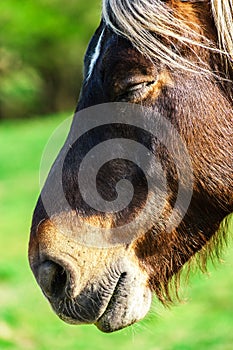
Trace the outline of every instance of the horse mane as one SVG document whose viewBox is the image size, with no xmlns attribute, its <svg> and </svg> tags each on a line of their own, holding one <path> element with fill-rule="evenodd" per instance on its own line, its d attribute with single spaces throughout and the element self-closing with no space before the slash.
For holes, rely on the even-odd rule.
<svg viewBox="0 0 233 350">
<path fill-rule="evenodd" d="M 216 268 L 216 262 L 221 263 L 225 260 L 222 260 L 223 253 L 228 244 L 231 239 L 232 230 L 230 233 L 231 227 L 232 214 L 230 214 L 220 224 L 219 228 L 211 238 L 205 244 L 200 251 L 193 255 L 189 261 L 185 264 L 183 266 L 178 272 L 173 275 L 172 279 L 168 278 L 162 278 L 156 286 L 155 291 L 158 298 L 165 306 L 169 306 L 175 302 L 173 301 L 181 301 L 180 292 L 180 288 L 181 282 L 187 284 L 192 273 L 199 269 L 204 274 L 208 273 L 209 267 L 211 264 Z"/>
<path fill-rule="evenodd" d="M 211 39 L 207 38 L 202 27 L 201 23 L 197 23 L 197 17 L 191 14 L 197 13 L 197 7 L 193 7 L 194 0 L 181 5 L 179 10 L 175 3 L 173 8 L 169 7 L 166 3 L 160 0 L 103 0 L 103 9 L 102 13 L 104 21 L 113 31 L 129 40 L 138 51 L 152 60 L 158 60 L 172 69 L 181 69 L 196 72 L 206 72 L 210 71 L 206 63 L 203 62 L 199 51 L 202 48 L 221 55 L 227 63 L 225 75 L 228 76 L 228 68 L 233 66 L 233 0 L 211 0 L 210 6 L 218 37 L 218 43 L 214 43 Z M 190 58 L 181 53 L 181 46 L 195 54 L 195 60 L 190 60 Z M 183 15 L 181 12 L 182 7 L 183 5 Z"/>
<path fill-rule="evenodd" d="M 233 1 L 231 0 L 212 0 L 211 3 L 212 7 L 212 11 L 218 35 L 219 45 L 220 49 L 224 52 L 226 52 L 229 58 L 230 64 L 233 65 Z"/>
</svg>

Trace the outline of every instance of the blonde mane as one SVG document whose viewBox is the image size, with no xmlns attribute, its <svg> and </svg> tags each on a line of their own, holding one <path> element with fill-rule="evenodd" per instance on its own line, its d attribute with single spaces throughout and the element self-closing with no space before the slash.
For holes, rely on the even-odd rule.
<svg viewBox="0 0 233 350">
<path fill-rule="evenodd" d="M 215 22 L 215 23 L 217 30 L 219 42 L 219 46 L 222 51 L 226 53 L 229 59 L 231 65 L 233 65 L 233 0 L 211 0 L 212 10 L 213 15 Z"/>
<path fill-rule="evenodd" d="M 232 66 L 233 54 L 233 0 L 211 0 L 211 8 L 217 31 L 219 41 L 218 46 L 204 36 L 202 28 L 196 23 L 186 23 L 184 18 L 179 17 L 179 14 L 163 2 L 159 0 L 103 0 L 103 18 L 107 25 L 116 33 L 126 38 L 144 55 L 153 60 L 158 60 L 167 65 L 172 69 L 183 69 L 191 71 L 208 72 L 209 70 L 207 66 L 198 54 L 197 47 L 201 47 L 221 54 Z M 178 42 L 188 48 L 195 54 L 195 60 L 191 60 L 180 53 Z"/>
</svg>

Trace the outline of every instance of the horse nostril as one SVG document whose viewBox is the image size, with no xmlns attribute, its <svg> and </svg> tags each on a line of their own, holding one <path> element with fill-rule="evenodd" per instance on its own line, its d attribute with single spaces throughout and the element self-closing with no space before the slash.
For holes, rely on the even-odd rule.
<svg viewBox="0 0 233 350">
<path fill-rule="evenodd" d="M 39 267 L 38 276 L 38 282 L 46 296 L 50 298 L 56 298 L 60 297 L 64 295 L 65 289 L 67 282 L 67 274 L 63 267 L 56 263 L 52 261 L 46 261 Z"/>
</svg>

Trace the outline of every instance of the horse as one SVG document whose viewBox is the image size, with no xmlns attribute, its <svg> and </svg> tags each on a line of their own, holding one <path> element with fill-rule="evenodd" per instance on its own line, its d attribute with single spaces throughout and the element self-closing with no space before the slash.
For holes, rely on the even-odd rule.
<svg viewBox="0 0 233 350">
<path fill-rule="evenodd" d="M 29 247 L 29 259 L 31 268 L 42 291 L 59 317 L 66 322 L 73 324 L 95 324 L 102 332 L 113 332 L 128 326 L 142 319 L 149 311 L 153 293 L 164 304 L 170 304 L 174 299 L 183 267 L 196 259 L 201 268 L 205 268 L 208 257 L 215 257 L 226 240 L 228 216 L 233 210 L 232 141 L 233 99 L 233 1 L 227 0 L 103 0 L 101 21 L 89 44 L 84 60 L 84 79 L 71 129 L 66 141 L 52 167 L 40 195 L 33 214 Z M 134 187 L 127 207 L 123 199 L 114 207 L 118 199 Z M 90 162 L 84 163 L 88 154 Z M 150 209 L 144 210 L 149 201 Z M 95 196 L 99 199 L 90 204 Z M 151 186 L 149 181 L 156 177 Z M 225 226 L 221 224 L 225 217 Z M 153 163 L 153 156 L 158 160 Z"/>
</svg>

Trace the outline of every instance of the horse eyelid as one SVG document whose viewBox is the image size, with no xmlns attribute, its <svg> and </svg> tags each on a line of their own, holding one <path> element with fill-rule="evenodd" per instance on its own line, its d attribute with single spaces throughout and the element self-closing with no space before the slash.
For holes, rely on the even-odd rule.
<svg viewBox="0 0 233 350">
<path fill-rule="evenodd" d="M 127 91 L 131 91 L 129 92 L 139 90 L 142 88 L 149 86 L 155 82 L 153 81 L 151 82 L 145 82 L 132 85 L 127 88 Z"/>
<path fill-rule="evenodd" d="M 181 2 L 194 3 L 202 2 L 206 2 L 206 0 L 180 0 Z"/>
<path fill-rule="evenodd" d="M 122 100 L 128 97 L 133 97 L 134 93 L 137 94 L 141 94 L 141 97 L 143 97 L 143 89 L 147 90 L 145 92 L 157 81 L 154 80 L 152 81 L 148 81 L 140 83 L 130 85 L 127 87 L 126 87 L 124 92 L 118 96 L 118 100 Z"/>
</svg>

